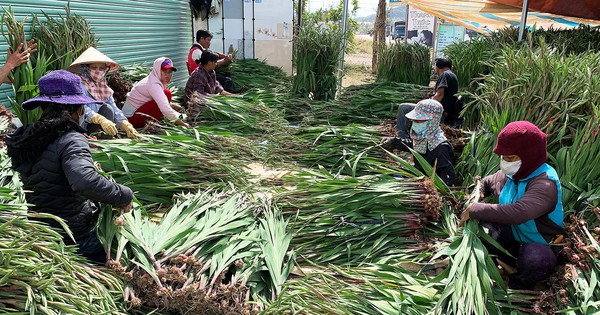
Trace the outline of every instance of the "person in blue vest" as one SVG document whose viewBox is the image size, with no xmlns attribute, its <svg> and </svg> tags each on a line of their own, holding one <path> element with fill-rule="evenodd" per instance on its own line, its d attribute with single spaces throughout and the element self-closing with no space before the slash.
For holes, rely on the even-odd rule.
<svg viewBox="0 0 600 315">
<path fill-rule="evenodd" d="M 499 134 L 494 153 L 500 156 L 500 171 L 482 179 L 483 194 L 498 196 L 499 204 L 476 202 L 470 205 L 462 214 L 461 225 L 470 218 L 478 219 L 482 225 L 488 228 L 490 236 L 506 249 L 513 257 L 505 254 L 492 246 L 488 246 L 490 253 L 497 255 L 498 263 L 510 273 L 508 287 L 516 289 L 532 289 L 536 283 L 545 279 L 555 270 L 557 263 L 557 254 L 551 245 L 556 239 L 561 239 L 564 234 L 563 225 L 564 216 L 563 212 L 561 184 L 555 169 L 546 163 L 546 134 L 533 124 L 527 121 L 516 121 L 508 124 Z"/>
</svg>

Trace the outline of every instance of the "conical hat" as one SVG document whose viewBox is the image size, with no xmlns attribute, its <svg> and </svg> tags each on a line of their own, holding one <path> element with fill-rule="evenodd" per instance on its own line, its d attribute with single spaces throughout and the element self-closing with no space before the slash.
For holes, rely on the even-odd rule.
<svg viewBox="0 0 600 315">
<path fill-rule="evenodd" d="M 110 67 L 109 73 L 115 72 L 121 68 L 116 62 L 105 55 L 93 47 L 90 47 L 85 51 L 69 66 L 68 70 L 73 73 L 80 74 L 81 72 L 80 65 L 84 64 L 99 63 L 107 63 Z"/>
</svg>

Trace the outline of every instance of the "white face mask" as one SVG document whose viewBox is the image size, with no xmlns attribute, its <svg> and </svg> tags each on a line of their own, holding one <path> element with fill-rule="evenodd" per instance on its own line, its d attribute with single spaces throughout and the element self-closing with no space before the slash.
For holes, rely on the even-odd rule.
<svg viewBox="0 0 600 315">
<path fill-rule="evenodd" d="M 427 122 L 417 123 L 418 122 L 413 122 L 411 130 L 412 129 L 417 135 L 421 135 L 426 131 L 427 127 Z"/>
<path fill-rule="evenodd" d="M 501 158 L 500 167 L 502 172 L 506 175 L 509 176 L 513 176 L 517 173 L 520 168 L 522 164 L 522 161 L 520 160 L 512 162 L 508 162 Z"/>
</svg>

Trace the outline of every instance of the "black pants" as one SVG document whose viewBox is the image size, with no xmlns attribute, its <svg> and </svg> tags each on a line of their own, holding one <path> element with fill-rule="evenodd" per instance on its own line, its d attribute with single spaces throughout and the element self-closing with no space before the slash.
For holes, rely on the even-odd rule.
<svg viewBox="0 0 600 315">
<path fill-rule="evenodd" d="M 489 229 L 488 234 L 514 257 L 509 256 L 492 245 L 486 243 L 485 245 L 489 253 L 498 257 L 501 261 L 517 268 L 517 272 L 509 276 L 509 287 L 513 289 L 532 289 L 536 283 L 545 279 L 553 273 L 557 265 L 557 258 L 556 254 L 548 245 L 536 243 L 531 243 L 523 244 L 515 240 L 510 225 L 499 224 L 486 222 L 481 222 L 481 225 Z"/>
<path fill-rule="evenodd" d="M 216 74 L 216 78 L 219 83 L 221 84 L 225 91 L 232 93 L 234 93 L 233 90 L 233 80 L 229 77 L 223 74 L 217 72 Z"/>
<path fill-rule="evenodd" d="M 94 232 L 89 235 L 81 238 L 77 240 L 78 254 L 82 255 L 92 262 L 103 266 L 106 262 L 106 253 L 96 233 Z"/>
</svg>

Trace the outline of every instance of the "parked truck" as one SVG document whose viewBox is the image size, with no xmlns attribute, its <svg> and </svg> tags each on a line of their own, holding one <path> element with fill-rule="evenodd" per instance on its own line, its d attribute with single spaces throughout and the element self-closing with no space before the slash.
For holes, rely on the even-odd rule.
<svg viewBox="0 0 600 315">
<path fill-rule="evenodd" d="M 401 39 L 403 39 L 405 35 L 405 30 L 406 26 L 405 25 L 405 21 L 397 21 L 393 23 L 393 28 L 391 31 L 392 40 Z"/>
</svg>

